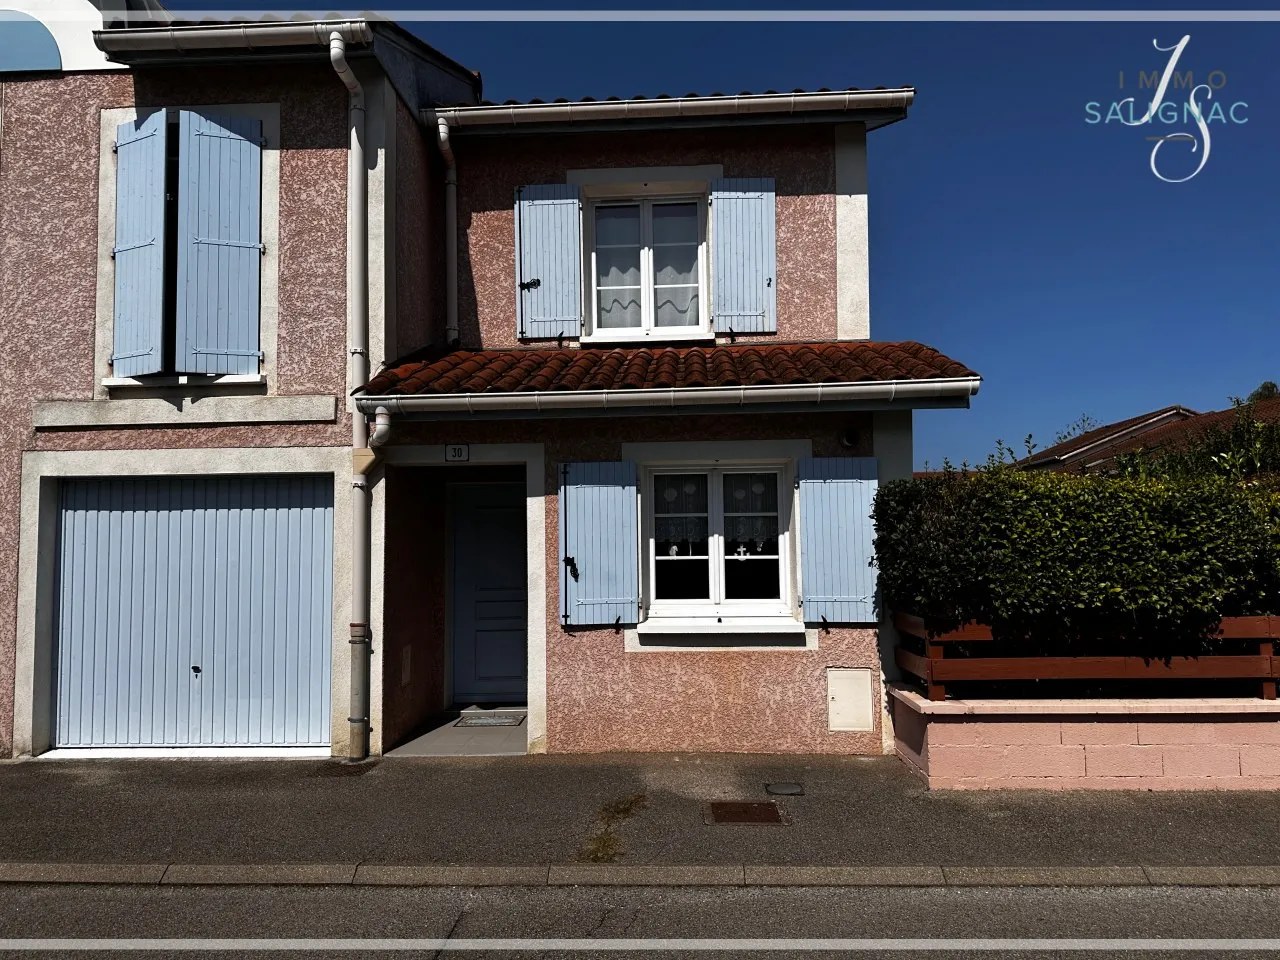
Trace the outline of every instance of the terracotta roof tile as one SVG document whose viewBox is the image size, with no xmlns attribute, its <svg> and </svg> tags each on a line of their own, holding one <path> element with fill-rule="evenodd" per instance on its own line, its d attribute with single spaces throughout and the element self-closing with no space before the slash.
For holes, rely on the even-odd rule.
<svg viewBox="0 0 1280 960">
<path fill-rule="evenodd" d="M 975 372 L 928 346 L 913 342 L 848 341 L 844 342 L 751 344 L 702 347 L 459 350 L 446 355 L 409 358 L 389 366 L 371 380 L 364 392 L 370 395 L 424 395 L 671 388 L 865 382 L 975 377 Z"/>
</svg>

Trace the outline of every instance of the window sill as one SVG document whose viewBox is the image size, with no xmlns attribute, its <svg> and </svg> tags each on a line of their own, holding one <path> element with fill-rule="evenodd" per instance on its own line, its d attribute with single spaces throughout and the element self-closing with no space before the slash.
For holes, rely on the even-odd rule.
<svg viewBox="0 0 1280 960">
<path fill-rule="evenodd" d="M 663 345 L 676 342 L 701 342 L 715 344 L 715 334 L 709 330 L 683 333 L 665 333 L 638 336 L 632 335 L 626 336 L 598 334 L 584 335 L 580 338 L 580 343 L 587 345 L 636 346 Z"/>
<path fill-rule="evenodd" d="M 154 389 L 172 387 L 203 387 L 261 385 L 266 383 L 266 377 L 261 374 L 248 374 L 246 375 L 156 375 L 143 378 L 109 377 L 101 379 L 101 386 L 112 390 L 121 389 Z"/>
<path fill-rule="evenodd" d="M 709 616 L 701 617 L 693 616 L 676 617 L 651 616 L 636 626 L 638 635 L 748 634 L 804 634 L 806 624 L 789 616 L 723 616 L 719 617 Z"/>
</svg>

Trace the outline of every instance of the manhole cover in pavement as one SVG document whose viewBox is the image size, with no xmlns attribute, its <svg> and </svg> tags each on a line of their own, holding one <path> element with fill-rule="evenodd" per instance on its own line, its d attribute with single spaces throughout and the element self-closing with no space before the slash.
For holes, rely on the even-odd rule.
<svg viewBox="0 0 1280 960">
<path fill-rule="evenodd" d="M 708 803 L 711 822 L 717 824 L 784 824 L 784 820 L 780 809 L 774 802 L 737 802 L 722 801 Z"/>
</svg>

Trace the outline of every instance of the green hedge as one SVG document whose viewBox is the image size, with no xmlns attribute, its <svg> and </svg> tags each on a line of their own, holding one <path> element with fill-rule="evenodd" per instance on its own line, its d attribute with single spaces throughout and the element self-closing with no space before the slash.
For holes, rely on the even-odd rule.
<svg viewBox="0 0 1280 960">
<path fill-rule="evenodd" d="M 973 473 L 954 472 L 884 484 L 874 504 L 876 555 L 883 600 L 891 609 L 919 614 L 937 631 L 971 620 L 991 624 L 997 637 L 1036 652 L 1115 652 L 1160 657 L 1208 650 L 1220 616 L 1280 613 L 1280 499 L 1271 493 L 1213 480 L 1180 481 L 1030 473 L 1002 469 Z"/>
</svg>

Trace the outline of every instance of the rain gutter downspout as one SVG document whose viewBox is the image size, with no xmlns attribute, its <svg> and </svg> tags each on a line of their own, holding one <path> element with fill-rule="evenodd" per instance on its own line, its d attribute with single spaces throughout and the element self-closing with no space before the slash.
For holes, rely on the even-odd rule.
<svg viewBox="0 0 1280 960">
<path fill-rule="evenodd" d="M 452 346 L 458 339 L 458 270 L 457 263 L 458 241 L 457 200 L 457 180 L 456 161 L 450 142 L 450 123 L 445 119 L 437 116 L 437 131 L 439 148 L 446 165 L 445 184 L 445 218 L 446 292 L 446 346 Z"/>
<path fill-rule="evenodd" d="M 368 449 L 368 425 L 364 412 L 356 408 L 352 416 L 352 546 L 350 648 L 349 761 L 363 761 L 369 753 L 370 654 L 371 498 L 366 476 L 374 461 Z M 346 43 L 341 33 L 335 30 L 329 35 L 330 64 L 349 91 L 349 137 L 347 187 L 347 293 L 351 388 L 362 389 L 369 379 L 368 347 L 367 178 L 364 150 L 365 130 L 365 92 L 346 59 Z"/>
</svg>

